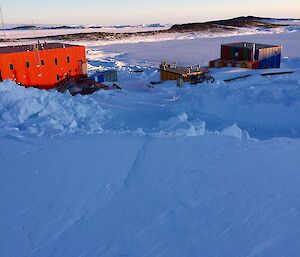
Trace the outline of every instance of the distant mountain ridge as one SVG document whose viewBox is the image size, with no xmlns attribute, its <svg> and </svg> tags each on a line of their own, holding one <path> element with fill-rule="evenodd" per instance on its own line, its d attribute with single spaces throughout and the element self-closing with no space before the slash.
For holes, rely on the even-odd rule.
<svg viewBox="0 0 300 257">
<path fill-rule="evenodd" d="M 103 26 L 101 25 L 89 25 L 91 26 L 85 25 L 87 26 L 79 25 L 69 25 L 49 26 L 30 25 L 12 26 L 13 27 L 0 28 L 0 30 L 49 30 L 62 30 L 66 29 L 70 30 L 75 29 L 73 30 L 80 29 L 91 29 L 110 28 L 136 28 L 134 27 L 141 28 L 162 28 L 167 26 L 159 23 L 153 23 L 155 24 L 150 24 L 130 25 Z"/>
<path fill-rule="evenodd" d="M 173 32 L 199 31 L 202 31 L 210 29 L 214 30 L 227 29 L 232 29 L 244 27 L 251 27 L 270 28 L 274 28 L 286 26 L 290 26 L 289 25 L 281 24 L 277 24 L 270 22 L 273 21 L 277 19 L 271 18 L 266 18 L 251 16 L 241 16 L 235 18 L 223 20 L 219 20 L 199 23 L 195 23 L 179 24 L 173 25 L 169 30 Z M 294 19 L 290 19 L 288 20 L 292 20 Z M 268 20 L 270 21 L 269 23 Z"/>
<path fill-rule="evenodd" d="M 18 26 L 6 28 L 4 28 L 6 30 L 46 30 L 63 29 L 83 29 L 86 27 L 78 25 L 70 26 L 65 25 L 59 26 L 52 26 L 46 27 L 42 26 L 28 25 L 21 25 L 23 26 Z M 2 27 L 1 30 L 3 30 L 3 29 Z"/>
</svg>

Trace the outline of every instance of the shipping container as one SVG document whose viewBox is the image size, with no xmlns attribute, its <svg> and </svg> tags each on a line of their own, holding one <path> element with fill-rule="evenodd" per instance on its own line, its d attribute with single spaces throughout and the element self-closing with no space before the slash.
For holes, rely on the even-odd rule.
<svg viewBox="0 0 300 257">
<path fill-rule="evenodd" d="M 108 70 L 104 72 L 103 71 L 104 81 L 107 82 L 116 82 L 118 81 L 118 77 L 117 72 L 116 70 Z"/>
<path fill-rule="evenodd" d="M 116 70 L 106 70 L 108 71 L 104 71 L 98 72 L 90 77 L 93 78 L 94 78 L 96 82 L 102 83 L 105 82 L 117 82 L 118 80 L 118 75 Z"/>
<path fill-rule="evenodd" d="M 209 61 L 209 67 L 211 68 L 215 68 L 215 61 Z"/>
<path fill-rule="evenodd" d="M 281 56 L 282 46 L 274 46 L 261 44 L 251 43 L 241 42 L 243 43 L 235 43 L 231 44 L 221 45 L 221 59 L 214 61 L 210 62 L 210 67 L 225 67 L 229 65 L 233 67 L 245 67 L 258 69 L 258 68 L 262 69 L 273 68 L 280 68 Z M 227 61 L 234 61 L 228 64 Z M 250 64 L 246 62 L 251 62 Z M 237 63 L 240 61 L 241 63 Z"/>
<path fill-rule="evenodd" d="M 104 80 L 104 75 L 103 74 L 99 74 L 97 77 L 97 82 L 102 83 L 106 80 Z"/>
</svg>

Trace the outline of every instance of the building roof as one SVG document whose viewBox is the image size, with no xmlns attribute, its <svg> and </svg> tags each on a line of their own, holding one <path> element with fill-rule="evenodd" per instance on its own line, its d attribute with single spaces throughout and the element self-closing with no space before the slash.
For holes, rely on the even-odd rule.
<svg viewBox="0 0 300 257">
<path fill-rule="evenodd" d="M 199 67 L 201 66 L 190 67 L 176 66 L 178 65 L 174 64 L 161 63 L 161 67 L 160 65 L 161 70 L 178 74 L 182 75 L 195 74 L 200 74 L 206 71 L 207 70 Z"/>
<path fill-rule="evenodd" d="M 79 46 L 77 45 L 65 44 L 61 43 L 39 43 L 37 44 L 26 45 L 8 46 L 4 47 L 0 47 L 0 54 L 14 53 L 23 52 L 27 52 L 37 50 L 49 50 L 54 49 L 67 48 Z"/>
<path fill-rule="evenodd" d="M 257 43 L 242 42 L 238 42 L 239 43 L 222 44 L 226 46 L 239 47 L 247 48 L 251 49 L 255 47 L 257 49 L 269 48 L 274 47 L 282 47 L 278 45 L 256 44 Z"/>
</svg>

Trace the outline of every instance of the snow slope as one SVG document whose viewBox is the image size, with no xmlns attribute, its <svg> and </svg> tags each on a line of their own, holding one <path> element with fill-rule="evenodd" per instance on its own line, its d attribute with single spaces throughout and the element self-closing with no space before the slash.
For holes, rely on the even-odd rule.
<svg viewBox="0 0 300 257">
<path fill-rule="evenodd" d="M 146 136 L 120 135 L 99 135 L 83 136 L 77 135 L 52 140 L 8 137 L 2 135 L 0 149 L 1 163 L 0 212 L 1 216 L 0 245 L 1 255 L 14 257 L 27 256 L 57 257 L 62 256 L 113 256 L 220 256 L 224 257 L 239 256 L 248 256 L 297 257 L 300 250 L 299 238 L 300 230 L 297 224 L 300 217 L 299 161 L 300 140 L 276 139 L 264 142 L 249 140 L 242 141 L 231 137 L 219 136 L 156 138 Z"/>
<path fill-rule="evenodd" d="M 214 38 L 153 42 L 95 45 L 87 41 L 90 73 L 103 68 L 118 69 L 121 91 L 100 91 L 90 96 L 76 97 L 51 91 L 23 88 L 9 81 L 0 84 L 0 256 L 19 257 L 81 257 L 152 256 L 173 257 L 177 256 L 230 257 L 298 257 L 300 250 L 300 230 L 298 225 L 300 217 L 300 70 L 299 31 L 289 33 L 223 38 Z M 184 64 L 205 63 L 211 58 L 217 56 L 219 43 L 235 40 L 283 43 L 285 51 L 282 70 L 294 70 L 294 74 L 271 77 L 262 77 L 256 72 L 240 69 L 224 69 L 211 71 L 217 80 L 213 85 L 175 87 L 174 81 L 149 87 L 151 81 L 159 80 L 159 72 L 155 66 L 163 59 L 173 57 Z M 251 77 L 226 84 L 223 79 L 250 73 Z M 143 69 L 138 74 L 133 71 Z"/>
</svg>

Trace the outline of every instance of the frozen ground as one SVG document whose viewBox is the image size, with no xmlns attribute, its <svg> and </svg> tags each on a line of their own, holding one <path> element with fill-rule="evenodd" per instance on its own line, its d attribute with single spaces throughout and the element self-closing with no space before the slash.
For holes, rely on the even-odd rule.
<svg viewBox="0 0 300 257">
<path fill-rule="evenodd" d="M 118 69 L 122 91 L 98 92 L 94 95 L 73 97 L 55 92 L 21 88 L 10 82 L 0 83 L 0 255 L 14 257 L 51 257 L 144 256 L 265 257 L 300 257 L 300 230 L 298 225 L 300 217 L 300 66 L 299 31 L 263 34 L 249 36 L 182 39 L 156 42 L 129 42 L 108 45 L 87 41 L 90 73 L 103 68 Z M 212 85 L 175 87 L 175 83 L 171 82 L 149 87 L 151 81 L 159 81 L 157 65 L 162 59 L 190 65 L 198 63 L 205 65 L 209 59 L 217 57 L 220 43 L 242 40 L 284 45 L 284 57 L 282 71 L 293 70 L 294 74 L 271 77 L 261 77 L 259 73 L 240 69 L 211 70 L 217 81 Z M 250 73 L 254 76 L 226 84 L 223 79 Z"/>
</svg>

